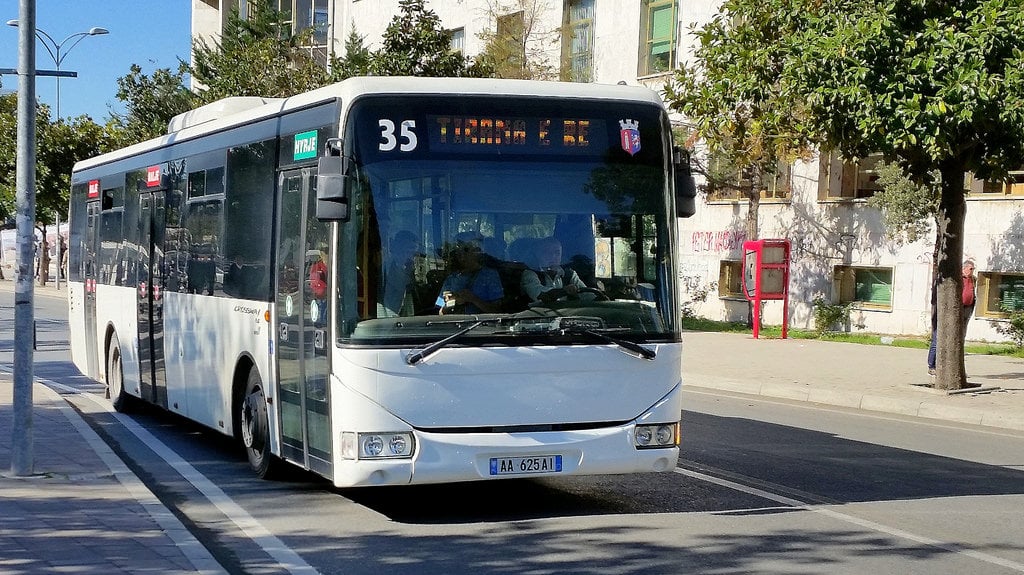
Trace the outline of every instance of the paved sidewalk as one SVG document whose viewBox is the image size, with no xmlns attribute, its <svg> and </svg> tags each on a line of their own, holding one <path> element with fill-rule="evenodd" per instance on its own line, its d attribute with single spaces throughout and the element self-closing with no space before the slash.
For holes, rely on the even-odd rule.
<svg viewBox="0 0 1024 575">
<path fill-rule="evenodd" d="M 927 374 L 926 350 L 812 340 L 786 339 L 753 339 L 750 334 L 684 332 L 683 379 L 686 386 L 711 388 L 735 392 L 1007 429 L 1024 431 L 1024 359 L 999 356 L 967 355 L 965 362 L 969 382 L 980 387 L 950 394 L 930 388 L 933 378 Z"/>
<path fill-rule="evenodd" d="M 224 573 L 209 554 L 156 498 L 56 391 L 40 383 L 33 386 L 32 450 L 33 475 L 15 477 L 11 473 L 13 435 L 13 376 L 4 372 L 0 376 L 0 503 L 0 574 L 94 573 L 98 575 L 153 573 Z"/>
<path fill-rule="evenodd" d="M 8 364 L 0 369 L 0 572 L 6 575 L 76 573 L 102 575 L 155 573 L 198 573 L 221 574 L 225 572 L 212 556 L 149 490 L 57 391 L 61 387 L 57 381 L 54 389 L 37 381 L 32 388 L 32 474 L 25 476 L 12 476 L 13 414 L 13 375 Z M 0 279 L 0 305 L 13 305 L 14 281 Z M 52 284 L 46 287 L 35 286 L 34 297 L 65 297 L 64 284 L 58 292 Z M 14 333 L 0 334 L 5 349 L 12 350 Z M 110 410 L 104 403 L 96 403 L 95 411 Z"/>
</svg>

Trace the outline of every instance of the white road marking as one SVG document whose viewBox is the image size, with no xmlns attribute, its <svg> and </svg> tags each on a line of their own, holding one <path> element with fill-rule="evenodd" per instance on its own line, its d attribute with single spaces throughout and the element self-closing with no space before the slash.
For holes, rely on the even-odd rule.
<svg viewBox="0 0 1024 575">
<path fill-rule="evenodd" d="M 252 540 L 288 572 L 297 575 L 320 575 L 318 571 L 271 533 L 218 487 L 182 458 L 132 419 L 113 410 L 108 401 L 91 393 L 86 392 L 51 381 L 44 382 L 51 387 L 70 393 L 75 393 L 92 401 L 111 414 L 130 432 L 151 449 L 203 495 Z M 102 443 L 98 435 L 96 439 Z M 110 453 L 116 459 L 116 454 Z M 120 465 L 124 465 L 118 458 Z"/>
<path fill-rule="evenodd" d="M 940 541 L 872 521 L 860 518 L 822 506 L 814 505 L 795 499 L 725 479 L 718 478 L 704 473 L 680 468 L 676 468 L 674 472 L 693 478 L 797 508 L 817 513 L 874 531 L 905 539 L 1000 566 L 1019 572 L 1024 573 L 1024 564 L 1019 563 L 981 552 L 966 548 L 962 545 L 953 544 Z"/>
</svg>

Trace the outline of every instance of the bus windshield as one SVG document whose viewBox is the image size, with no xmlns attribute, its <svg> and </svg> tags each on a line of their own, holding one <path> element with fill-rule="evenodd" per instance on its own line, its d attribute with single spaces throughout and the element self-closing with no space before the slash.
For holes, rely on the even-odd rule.
<svg viewBox="0 0 1024 575">
<path fill-rule="evenodd" d="M 460 344 L 525 344 L 561 338 L 568 342 L 596 343 L 584 334 L 600 333 L 631 341 L 676 341 L 678 337 L 671 237 L 675 232 L 669 196 L 668 125 L 662 109 L 649 103 L 510 97 L 412 97 L 378 96 L 354 102 L 345 129 L 345 152 L 358 168 L 351 220 L 340 227 L 339 266 L 358 273 L 339 276 L 339 334 L 343 343 L 414 344 L 448 336 L 481 319 L 488 320 L 460 337 Z M 588 329 L 565 329 L 569 317 Z"/>
</svg>

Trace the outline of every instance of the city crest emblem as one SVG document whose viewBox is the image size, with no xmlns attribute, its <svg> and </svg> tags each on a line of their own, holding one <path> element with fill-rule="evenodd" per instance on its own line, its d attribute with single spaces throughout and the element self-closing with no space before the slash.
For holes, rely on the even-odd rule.
<svg viewBox="0 0 1024 575">
<path fill-rule="evenodd" d="M 639 152 L 641 148 L 639 129 L 639 123 L 631 119 L 619 120 L 620 128 L 620 139 L 622 149 L 632 156 Z"/>
</svg>

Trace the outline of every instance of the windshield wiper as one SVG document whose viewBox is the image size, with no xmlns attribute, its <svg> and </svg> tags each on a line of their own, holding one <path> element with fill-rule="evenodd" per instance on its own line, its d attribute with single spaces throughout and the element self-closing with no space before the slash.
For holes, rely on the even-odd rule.
<svg viewBox="0 0 1024 575">
<path fill-rule="evenodd" d="M 537 322 L 520 327 L 522 332 L 535 332 L 558 333 L 566 335 L 576 335 L 580 334 L 587 335 L 617 346 L 628 351 L 630 355 L 642 359 L 653 360 L 656 356 L 656 351 L 631 341 L 608 335 L 607 331 L 620 331 L 614 328 L 606 328 L 603 319 L 595 317 L 571 316 L 553 318 L 553 321 Z"/>
<path fill-rule="evenodd" d="M 656 351 L 636 343 L 608 335 L 605 333 L 591 329 L 571 329 L 566 333 L 580 333 L 592 336 L 607 342 L 618 346 L 633 353 L 628 354 L 640 359 L 653 360 L 656 356 Z"/>
<path fill-rule="evenodd" d="M 441 349 L 451 344 L 482 325 L 490 325 L 494 326 L 516 322 L 511 331 L 518 334 L 537 333 L 559 333 L 565 335 L 586 335 L 617 346 L 628 352 L 628 354 L 639 359 L 653 360 L 656 356 L 656 351 L 631 341 L 608 335 L 605 331 L 618 331 L 613 328 L 604 328 L 604 321 L 599 318 L 580 317 L 558 317 L 551 321 L 535 322 L 518 320 L 510 318 L 478 319 L 456 332 L 438 341 L 410 353 L 405 359 L 407 364 L 415 365 Z M 437 323 L 450 323 L 461 324 L 465 322 L 460 319 L 449 322 L 431 322 L 427 325 Z"/>
<path fill-rule="evenodd" d="M 501 323 L 501 319 L 487 319 L 483 320 L 476 320 L 466 327 L 448 336 L 421 349 L 411 352 L 405 359 L 406 363 L 410 365 L 414 365 L 473 330 L 485 324 L 493 325 L 497 325 Z M 459 320 L 451 322 L 429 322 L 428 325 L 439 323 L 465 323 L 464 321 Z"/>
</svg>

